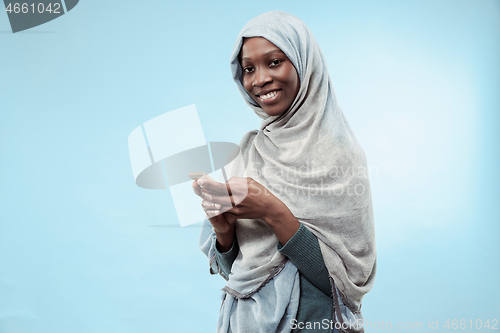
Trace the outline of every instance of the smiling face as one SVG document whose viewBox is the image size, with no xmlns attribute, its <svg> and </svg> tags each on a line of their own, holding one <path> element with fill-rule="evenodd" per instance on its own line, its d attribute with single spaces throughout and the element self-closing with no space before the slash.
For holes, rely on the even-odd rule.
<svg viewBox="0 0 500 333">
<path fill-rule="evenodd" d="M 295 67 L 285 54 L 280 49 L 263 37 L 251 37 L 244 40 L 240 55 L 240 61 L 243 73 L 243 85 L 245 89 L 256 102 L 268 115 L 272 116 L 279 115 L 287 111 L 293 102 L 300 88 L 300 81 Z"/>
</svg>

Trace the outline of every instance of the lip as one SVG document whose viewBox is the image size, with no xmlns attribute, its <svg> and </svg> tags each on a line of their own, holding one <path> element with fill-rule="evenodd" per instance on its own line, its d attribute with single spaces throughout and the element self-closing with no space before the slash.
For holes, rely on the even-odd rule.
<svg viewBox="0 0 500 333">
<path fill-rule="evenodd" d="M 270 90 L 262 91 L 257 94 L 256 95 L 260 102 L 266 104 L 271 104 L 273 103 L 280 97 L 282 89 L 271 89 Z M 265 100 L 261 99 L 261 97 L 259 96 L 265 95 L 276 90 L 276 95 L 273 97 Z"/>
</svg>

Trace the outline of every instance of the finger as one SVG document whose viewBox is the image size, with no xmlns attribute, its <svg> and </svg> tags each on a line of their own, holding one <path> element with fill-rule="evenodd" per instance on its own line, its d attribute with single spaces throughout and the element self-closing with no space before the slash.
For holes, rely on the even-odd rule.
<svg viewBox="0 0 500 333">
<path fill-rule="evenodd" d="M 204 191 L 208 193 L 209 195 L 213 197 L 222 195 L 229 198 L 231 205 L 231 207 L 235 207 L 234 199 L 232 195 L 233 193 L 231 189 L 231 185 L 230 182 L 231 180 L 225 183 L 212 182 L 204 180 L 201 184 L 205 184 L 203 187 Z M 236 183 L 231 184 L 234 186 L 235 184 Z"/>
<path fill-rule="evenodd" d="M 210 201 L 222 204 L 223 205 L 228 205 L 231 207 L 235 207 L 234 199 L 232 195 L 224 194 L 221 195 L 218 193 L 211 192 L 204 189 L 202 191 L 202 197 L 207 199 Z"/>
<path fill-rule="evenodd" d="M 195 182 L 197 181 L 193 181 L 192 184 L 193 190 L 195 194 L 202 198 L 203 198 L 201 191 L 203 189 Z"/>
<path fill-rule="evenodd" d="M 216 209 L 219 210 L 220 213 L 225 213 L 229 211 L 233 208 L 231 205 L 221 205 L 221 207 Z M 215 209 L 217 208 L 212 208 Z"/>
<path fill-rule="evenodd" d="M 208 191 L 213 193 L 226 194 L 231 194 L 231 190 L 230 189 L 229 184 L 224 183 L 220 183 L 216 181 L 205 179 L 198 179 L 197 182 L 198 184 Z"/>
<path fill-rule="evenodd" d="M 207 216 L 210 218 L 214 217 L 220 214 L 220 211 L 218 210 L 209 210 L 205 211 Z"/>
<path fill-rule="evenodd" d="M 204 199 L 201 204 L 204 209 L 206 210 L 210 209 L 212 210 L 216 209 L 220 209 L 222 206 L 220 204 L 212 202 L 209 201 Z"/>
<path fill-rule="evenodd" d="M 237 217 L 237 216 L 233 214 L 228 213 L 224 215 L 226 220 L 229 224 L 233 224 L 236 221 Z"/>
<path fill-rule="evenodd" d="M 202 193 L 202 197 L 207 200 L 211 202 L 217 203 L 224 206 L 231 206 L 232 208 L 232 201 L 229 195 L 215 195 L 211 193 L 206 192 L 203 188 Z"/>
</svg>

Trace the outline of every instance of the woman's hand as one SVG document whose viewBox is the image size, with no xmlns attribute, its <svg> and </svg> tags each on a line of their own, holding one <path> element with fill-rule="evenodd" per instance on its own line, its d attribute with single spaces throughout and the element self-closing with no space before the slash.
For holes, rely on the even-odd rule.
<svg viewBox="0 0 500 333">
<path fill-rule="evenodd" d="M 201 196 L 207 201 L 207 205 L 212 205 L 212 209 L 216 211 L 216 214 L 221 211 L 239 218 L 252 219 L 250 218 L 263 219 L 271 214 L 279 205 L 285 205 L 266 188 L 251 178 L 232 177 L 225 183 L 221 183 L 205 179 L 198 179 L 197 184 L 202 185 Z"/>
<path fill-rule="evenodd" d="M 195 193 L 203 199 L 202 206 L 213 227 L 216 234 L 218 245 L 221 245 L 217 248 L 222 252 L 226 252 L 230 249 L 232 244 L 234 240 L 234 224 L 236 217 L 232 215 L 220 214 L 221 204 L 216 204 L 207 200 L 202 196 L 201 187 L 196 181 L 193 181 L 192 186 Z"/>
<path fill-rule="evenodd" d="M 271 227 L 282 244 L 285 244 L 295 233 L 299 229 L 300 224 L 283 202 L 276 197 L 265 187 L 251 178 L 232 177 L 225 183 L 221 183 L 205 179 L 198 179 L 197 184 L 203 186 L 200 192 L 205 201 L 202 204 L 207 214 L 211 214 L 212 218 L 217 217 L 222 215 L 225 220 L 232 218 L 255 219 L 262 219 Z M 224 226 L 225 224 L 219 220 L 215 220 L 218 225 Z M 219 213 L 224 211 L 224 215 Z"/>
</svg>

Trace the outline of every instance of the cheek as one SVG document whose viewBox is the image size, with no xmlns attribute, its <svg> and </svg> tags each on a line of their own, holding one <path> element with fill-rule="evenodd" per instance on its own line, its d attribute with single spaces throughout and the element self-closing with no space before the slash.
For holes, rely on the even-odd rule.
<svg viewBox="0 0 500 333">
<path fill-rule="evenodd" d="M 244 88 L 253 100 L 258 104 L 259 104 L 259 100 L 252 94 L 253 87 L 251 78 L 246 77 L 246 78 L 244 77 L 242 81 L 243 86 Z"/>
<path fill-rule="evenodd" d="M 297 77 L 294 78 L 293 88 L 294 86 L 295 95 L 297 94 L 300 86 L 299 81 Z"/>
<path fill-rule="evenodd" d="M 251 82 L 251 81 L 248 77 L 244 77 L 242 81 L 244 89 L 248 92 L 250 93 L 252 87 Z"/>
<path fill-rule="evenodd" d="M 296 94 L 297 94 L 300 87 L 300 81 L 297 73 L 294 67 L 293 68 L 291 72 L 290 71 L 289 77 L 288 79 L 290 83 L 290 87 L 293 89 L 294 93 L 294 98 Z"/>
<path fill-rule="evenodd" d="M 299 80 L 297 72 L 294 66 L 290 64 L 285 68 L 282 74 L 283 79 L 287 81 L 288 85 L 289 86 L 294 88 L 298 86 L 299 84 Z"/>
</svg>

